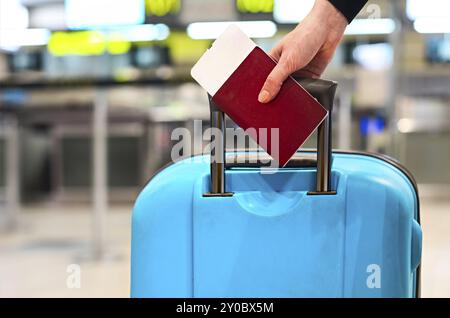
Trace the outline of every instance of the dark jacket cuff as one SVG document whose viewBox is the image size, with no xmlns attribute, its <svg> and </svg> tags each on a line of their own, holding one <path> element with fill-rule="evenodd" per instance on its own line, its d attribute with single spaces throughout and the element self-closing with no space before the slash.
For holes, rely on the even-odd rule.
<svg viewBox="0 0 450 318">
<path fill-rule="evenodd" d="M 348 23 L 352 23 L 351 22 L 361 10 L 367 2 L 369 0 L 327 0 L 344 15 L 348 22 Z"/>
</svg>

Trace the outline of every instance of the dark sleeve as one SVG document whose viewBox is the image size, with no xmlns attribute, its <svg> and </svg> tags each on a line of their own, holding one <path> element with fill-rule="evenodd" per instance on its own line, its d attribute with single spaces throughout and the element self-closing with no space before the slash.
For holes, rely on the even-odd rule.
<svg viewBox="0 0 450 318">
<path fill-rule="evenodd" d="M 335 7 L 345 16 L 349 23 L 352 21 L 364 6 L 367 2 L 369 0 L 329 0 L 334 6 Z"/>
</svg>

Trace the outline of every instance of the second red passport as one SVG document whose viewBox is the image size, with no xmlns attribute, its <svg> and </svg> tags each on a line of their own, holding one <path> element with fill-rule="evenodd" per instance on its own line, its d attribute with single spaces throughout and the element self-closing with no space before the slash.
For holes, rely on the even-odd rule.
<svg viewBox="0 0 450 318">
<path fill-rule="evenodd" d="M 208 87 L 208 83 L 201 83 L 205 80 L 193 70 L 193 77 L 208 90 L 217 106 L 229 116 L 235 123 L 241 127 L 264 149 L 277 161 L 279 166 L 283 167 L 326 117 L 328 113 L 322 106 L 291 77 L 286 80 L 276 98 L 269 103 L 263 104 L 258 101 L 258 95 L 266 79 L 276 64 L 264 51 L 255 45 L 247 50 L 249 52 L 231 73 L 226 75 L 224 82 L 217 85 L 217 89 Z M 230 43 L 230 48 L 234 44 Z"/>
</svg>

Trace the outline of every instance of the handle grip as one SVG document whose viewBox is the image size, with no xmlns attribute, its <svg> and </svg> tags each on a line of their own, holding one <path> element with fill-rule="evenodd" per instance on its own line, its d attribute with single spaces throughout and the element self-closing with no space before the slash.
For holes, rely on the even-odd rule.
<svg viewBox="0 0 450 318">
<path fill-rule="evenodd" d="M 329 112 L 327 118 L 322 122 L 318 128 L 317 147 L 317 165 L 316 190 L 308 193 L 312 195 L 317 195 L 336 194 L 331 188 L 332 139 L 331 130 L 332 132 L 331 116 L 335 94 L 337 86 L 336 82 L 327 80 L 303 78 L 293 78 L 307 91 Z M 215 147 L 211 150 L 210 176 L 211 187 L 209 192 L 204 196 L 230 196 L 233 194 L 225 190 L 225 172 L 226 168 L 225 157 L 225 138 L 226 134 L 225 123 L 225 114 L 215 104 L 210 95 L 208 95 L 210 108 L 211 122 L 211 127 L 221 131 L 220 140 L 210 140 L 215 142 Z M 211 139 L 215 138 L 212 134 Z"/>
</svg>

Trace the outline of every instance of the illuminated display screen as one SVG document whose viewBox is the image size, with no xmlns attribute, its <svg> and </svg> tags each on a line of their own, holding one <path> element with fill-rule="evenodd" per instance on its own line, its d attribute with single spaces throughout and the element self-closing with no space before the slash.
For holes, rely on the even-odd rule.
<svg viewBox="0 0 450 318">
<path fill-rule="evenodd" d="M 276 0 L 236 0 L 236 7 L 239 12 L 244 13 L 272 13 L 273 11 L 274 5 L 274 1 Z"/>
<path fill-rule="evenodd" d="M 235 6 L 237 14 L 239 19 L 244 21 L 247 20 L 273 20 L 273 12 L 274 8 L 275 0 L 235 0 Z"/>
<path fill-rule="evenodd" d="M 178 19 L 183 8 L 184 2 L 181 0 L 145 0 L 146 23 L 154 24 L 155 23 L 174 24 L 178 24 Z"/>
<path fill-rule="evenodd" d="M 161 17 L 169 15 L 176 15 L 180 12 L 181 8 L 181 0 L 145 0 L 145 6 L 147 15 Z"/>
<path fill-rule="evenodd" d="M 145 5 L 144 0 L 65 0 L 66 25 L 70 29 L 87 29 L 104 28 L 117 26 L 141 24 L 145 22 Z"/>
</svg>

